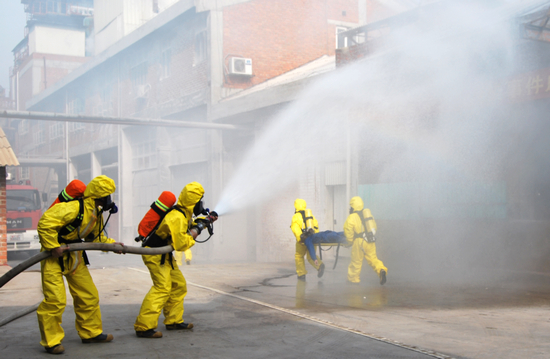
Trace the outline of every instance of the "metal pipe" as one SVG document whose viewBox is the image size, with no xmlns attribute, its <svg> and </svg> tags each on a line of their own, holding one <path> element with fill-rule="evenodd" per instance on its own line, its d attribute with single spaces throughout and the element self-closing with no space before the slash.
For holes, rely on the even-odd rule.
<svg viewBox="0 0 550 359">
<path fill-rule="evenodd" d="M 154 248 L 149 248 L 133 246 L 122 246 L 118 244 L 104 243 L 76 243 L 78 244 L 63 245 L 60 247 L 69 247 L 68 251 L 97 250 L 118 252 L 143 255 L 155 255 L 167 253 L 173 251 L 173 247 L 170 245 Z M 16 276 L 26 269 L 39 262 L 51 256 L 51 251 L 44 251 L 24 261 L 0 277 L 0 288 Z"/>
<path fill-rule="evenodd" d="M 246 130 L 246 127 L 229 124 L 221 124 L 205 122 L 180 121 L 176 120 L 141 118 L 130 118 L 99 116 L 93 116 L 43 112 L 5 110 L 0 112 L 0 118 L 25 119 L 53 121 L 69 122 L 97 123 L 127 125 L 156 126 L 176 127 L 210 129 L 233 130 Z"/>
</svg>

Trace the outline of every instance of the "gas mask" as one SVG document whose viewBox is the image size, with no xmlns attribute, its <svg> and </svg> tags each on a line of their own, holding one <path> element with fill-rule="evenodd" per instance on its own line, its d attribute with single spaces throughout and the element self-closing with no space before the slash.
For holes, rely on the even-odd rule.
<svg viewBox="0 0 550 359">
<path fill-rule="evenodd" d="M 355 210 L 351 207 L 350 206 L 349 213 L 350 214 L 352 214 L 354 211 Z"/>
<path fill-rule="evenodd" d="M 118 211 L 118 209 L 116 205 L 112 200 L 111 195 L 106 196 L 99 199 L 102 203 L 102 210 L 103 212 L 107 212 L 107 211 L 112 214 L 117 213 Z"/>
<path fill-rule="evenodd" d="M 202 198 L 200 199 L 194 207 L 193 212 L 193 213 L 195 216 L 204 215 L 208 215 L 209 213 L 208 209 L 205 209 L 203 206 Z"/>
</svg>

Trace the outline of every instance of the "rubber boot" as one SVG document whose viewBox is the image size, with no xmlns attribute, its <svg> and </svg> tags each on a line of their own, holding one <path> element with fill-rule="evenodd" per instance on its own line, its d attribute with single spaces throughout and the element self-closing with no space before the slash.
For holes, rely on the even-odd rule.
<svg viewBox="0 0 550 359">
<path fill-rule="evenodd" d="M 325 268 L 325 264 L 323 263 L 321 263 L 320 267 L 319 265 L 318 274 L 318 278 L 321 278 L 323 276 Z"/>
<path fill-rule="evenodd" d="M 181 323 L 169 325 L 166 325 L 166 329 L 169 330 L 178 330 L 187 329 L 191 329 L 194 327 L 192 323 L 185 323 L 183 322 Z"/>
<path fill-rule="evenodd" d="M 298 276 L 298 280 L 305 281 L 306 281 L 306 276 L 304 275 L 300 275 L 302 276 Z"/>
<path fill-rule="evenodd" d="M 60 354 L 64 353 L 64 347 L 60 344 L 54 346 L 49 348 L 47 347 L 45 347 L 45 349 L 48 353 L 53 354 Z"/>
<path fill-rule="evenodd" d="M 136 335 L 137 337 L 146 338 L 162 338 L 163 334 L 159 331 L 155 331 L 154 329 L 150 329 L 146 331 L 136 331 Z"/>
<path fill-rule="evenodd" d="M 103 333 L 93 338 L 86 339 L 82 339 L 82 343 L 104 343 L 112 341 L 114 338 L 112 334 L 105 334 Z"/>
<path fill-rule="evenodd" d="M 380 273 L 380 284 L 383 285 L 386 283 L 386 272 L 385 270 L 381 270 Z"/>
</svg>

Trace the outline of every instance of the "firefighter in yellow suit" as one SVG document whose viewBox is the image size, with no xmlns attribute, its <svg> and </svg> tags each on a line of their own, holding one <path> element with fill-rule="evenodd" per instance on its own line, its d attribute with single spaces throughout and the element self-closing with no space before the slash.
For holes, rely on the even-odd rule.
<svg viewBox="0 0 550 359">
<path fill-rule="evenodd" d="M 194 324 L 184 322 L 183 318 L 184 308 L 183 302 L 187 292 L 186 280 L 170 252 L 166 255 L 152 255 L 142 256 L 144 263 L 148 267 L 153 283 L 152 287 L 144 299 L 138 316 L 135 321 L 134 328 L 138 337 L 147 338 L 162 338 L 162 333 L 156 330 L 161 310 L 164 314 L 164 323 L 167 330 L 192 329 Z M 201 184 L 193 182 L 186 185 L 180 193 L 175 209 L 171 210 L 164 218 L 156 231 L 154 240 L 150 245 L 154 247 L 171 244 L 176 251 L 186 251 L 195 244 L 195 239 L 199 233 L 194 229 L 189 229 L 193 222 L 192 215 L 198 215 L 197 207 L 202 207 L 202 198 L 205 192 Z M 146 247 L 150 246 L 148 241 Z"/>
<path fill-rule="evenodd" d="M 295 209 L 295 214 L 293 215 L 290 227 L 296 238 L 296 245 L 295 260 L 298 279 L 305 281 L 305 277 L 307 273 L 304 257 L 307 253 L 308 262 L 318 271 L 318 277 L 323 276 L 324 264 L 319 259 L 316 264 L 312 259 L 305 245 L 301 240 L 302 234 L 307 230 L 306 225 L 307 218 L 306 211 L 311 212 L 306 208 L 307 206 L 306 201 L 302 199 L 296 199 L 294 203 Z M 318 233 L 319 229 L 318 223 L 315 217 L 311 214 L 313 232 Z"/>
<path fill-rule="evenodd" d="M 60 243 L 79 243 L 81 238 L 87 241 L 123 244 L 106 237 L 103 233 L 103 221 L 102 210 L 108 208 L 108 203 L 112 203 L 110 195 L 116 191 L 114 180 L 102 175 L 95 178 L 89 183 L 84 193 L 82 202 L 83 208 L 82 220 L 80 226 L 67 234 L 63 234 L 64 227 L 73 224 L 75 219 L 80 215 L 80 201 L 77 200 L 56 204 L 45 212 L 38 223 L 37 229 L 41 244 L 41 251 L 52 251 L 52 256 L 41 261 L 42 286 L 44 298 L 37 310 L 37 314 L 41 336 L 41 344 L 50 354 L 60 354 L 64 352 L 64 348 L 61 343 L 64 337 L 64 331 L 61 326 L 63 313 L 66 305 L 66 290 L 62 276 L 66 278 L 73 300 L 76 317 L 75 323 L 77 331 L 83 343 L 110 342 L 114 337 L 110 334 L 103 334 L 98 292 L 86 265 L 86 257 L 82 251 L 66 252 L 67 247 L 60 247 Z"/>
<path fill-rule="evenodd" d="M 350 214 L 344 224 L 344 233 L 349 244 L 352 244 L 351 257 L 351 261 L 348 268 L 348 281 L 357 285 L 360 281 L 360 276 L 363 260 L 364 259 L 368 262 L 378 275 L 382 286 L 386 281 L 387 270 L 382 261 L 377 258 L 376 251 L 376 245 L 374 240 L 377 228 L 376 224 L 370 210 L 364 207 L 363 200 L 357 196 L 350 199 Z M 361 218 L 362 213 L 363 221 Z"/>
<path fill-rule="evenodd" d="M 191 263 L 192 257 L 192 253 L 191 249 L 189 249 L 183 252 L 179 251 L 175 251 L 174 254 L 174 256 L 176 260 L 178 266 L 181 266 L 183 262 L 182 261 L 184 255 L 185 257 L 185 261 L 187 265 L 190 265 Z"/>
</svg>

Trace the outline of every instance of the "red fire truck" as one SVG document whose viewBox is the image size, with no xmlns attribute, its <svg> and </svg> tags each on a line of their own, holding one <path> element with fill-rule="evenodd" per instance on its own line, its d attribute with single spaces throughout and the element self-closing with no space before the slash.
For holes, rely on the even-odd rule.
<svg viewBox="0 0 550 359">
<path fill-rule="evenodd" d="M 8 252 L 26 252 L 32 255 L 40 250 L 40 244 L 37 230 L 37 224 L 42 214 L 42 202 L 39 190 L 31 186 L 29 180 L 24 184 L 13 184 L 9 182 L 6 185 L 7 248 Z"/>
</svg>

